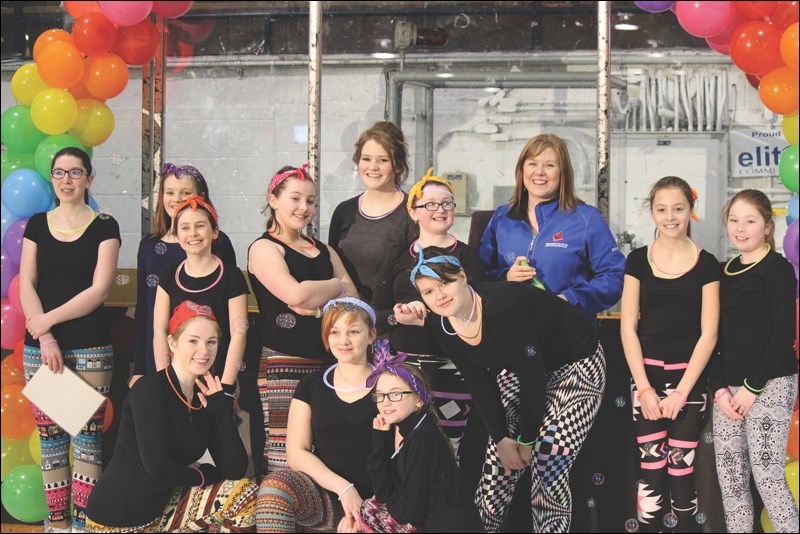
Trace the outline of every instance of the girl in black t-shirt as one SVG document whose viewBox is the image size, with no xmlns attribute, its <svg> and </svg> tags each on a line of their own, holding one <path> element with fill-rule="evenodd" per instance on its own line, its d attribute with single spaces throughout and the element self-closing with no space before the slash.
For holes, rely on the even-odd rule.
<svg viewBox="0 0 800 534">
<path fill-rule="evenodd" d="M 338 362 L 324 369 L 308 374 L 297 385 L 289 408 L 286 441 L 286 456 L 290 470 L 272 471 L 261 483 L 258 496 L 257 525 L 259 532 L 295 532 L 298 527 L 320 531 L 359 532 L 361 527 L 359 512 L 363 499 L 374 494 L 365 461 L 370 453 L 370 428 L 377 411 L 365 382 L 374 368 L 369 362 L 375 337 L 375 313 L 369 305 L 352 296 L 333 300 L 325 305 L 322 317 L 322 340 L 326 349 L 332 352 Z"/>
<path fill-rule="evenodd" d="M 654 185 L 648 198 L 657 237 L 650 245 L 632 251 L 627 258 L 621 308 L 621 336 L 626 359 L 632 374 L 632 402 L 634 425 L 640 459 L 637 506 L 637 514 L 641 531 L 657 531 L 665 528 L 691 532 L 697 510 L 697 495 L 693 478 L 695 454 L 703 422 L 707 392 L 704 371 L 716 342 L 719 317 L 719 264 L 713 255 L 701 249 L 690 237 L 690 226 L 696 195 L 685 181 L 677 177 L 664 177 Z"/>
<path fill-rule="evenodd" d="M 57 201 L 55 210 L 33 215 L 25 228 L 20 269 L 20 297 L 26 319 L 27 332 L 24 347 L 24 373 L 27 381 L 43 366 L 58 374 L 66 367 L 75 372 L 102 394 L 109 394 L 113 364 L 113 353 L 109 329 L 102 309 L 115 275 L 121 239 L 117 222 L 107 214 L 96 212 L 87 205 L 88 191 L 94 179 L 90 157 L 82 150 L 69 147 L 58 151 L 52 160 L 51 177 Z M 48 451 L 42 463 L 42 475 L 48 507 L 47 528 L 69 532 L 71 527 L 83 528 L 87 500 L 102 469 L 102 440 L 105 402 L 74 439 L 37 407 L 33 407 L 43 452 Z M 71 440 L 74 447 L 74 471 L 68 459 Z M 53 396 L 63 395 L 63 391 L 52 391 Z"/>
</svg>

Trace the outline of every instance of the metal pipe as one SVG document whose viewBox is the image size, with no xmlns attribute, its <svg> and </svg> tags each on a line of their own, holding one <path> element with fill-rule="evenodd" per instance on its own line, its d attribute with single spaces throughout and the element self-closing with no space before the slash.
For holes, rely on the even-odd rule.
<svg viewBox="0 0 800 534">
<path fill-rule="evenodd" d="M 607 220 L 609 219 L 609 188 L 610 162 L 609 145 L 611 124 L 609 115 L 610 95 L 610 52 L 611 46 L 610 23 L 610 1 L 598 1 L 597 6 L 598 32 L 597 57 L 597 102 L 598 106 L 596 130 L 597 134 L 597 207 L 603 217 Z"/>
<path fill-rule="evenodd" d="M 322 5 L 320 1 L 310 0 L 309 5 L 309 34 L 308 83 L 308 101 L 309 105 L 308 114 L 308 156 L 310 175 L 317 180 L 318 188 L 322 187 L 320 172 L 320 152 L 321 96 L 321 35 Z M 314 225 L 314 230 L 319 227 L 319 210 L 316 211 Z"/>
</svg>

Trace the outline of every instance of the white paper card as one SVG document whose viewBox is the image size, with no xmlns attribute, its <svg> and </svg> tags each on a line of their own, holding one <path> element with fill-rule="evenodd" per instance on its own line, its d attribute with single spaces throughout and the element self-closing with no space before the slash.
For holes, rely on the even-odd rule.
<svg viewBox="0 0 800 534">
<path fill-rule="evenodd" d="M 62 373 L 58 374 L 53 373 L 47 366 L 41 366 L 28 383 L 23 389 L 24 395 L 55 422 L 73 436 L 77 435 L 82 428 L 100 407 L 106 398 L 87 383 L 74 372 L 65 367 Z"/>
</svg>

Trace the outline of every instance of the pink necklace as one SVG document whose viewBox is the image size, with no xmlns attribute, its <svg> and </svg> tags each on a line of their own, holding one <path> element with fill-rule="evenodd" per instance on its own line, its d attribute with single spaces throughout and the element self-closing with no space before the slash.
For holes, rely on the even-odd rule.
<svg viewBox="0 0 800 534">
<path fill-rule="evenodd" d="M 414 258 L 416 258 L 415 252 L 416 248 L 415 247 L 419 240 L 420 239 L 415 239 L 410 245 L 408 250 L 410 255 Z M 448 232 L 448 237 L 452 238 L 454 242 L 453 243 L 448 251 L 450 253 L 454 252 L 456 248 L 458 243 L 458 239 L 454 236 Z M 443 246 L 439 248 L 444 248 Z M 422 247 L 425 248 L 427 247 Z"/>
<path fill-rule="evenodd" d="M 216 280 L 207 287 L 202 289 L 196 290 L 191 290 L 183 286 L 179 279 L 179 274 L 182 269 L 185 269 L 185 265 L 188 260 L 188 258 L 181 263 L 176 270 L 175 275 L 175 280 L 176 284 L 179 288 L 185 292 L 190 293 L 199 293 L 207 291 L 213 288 L 219 283 L 223 276 L 224 272 L 224 264 L 217 256 L 212 254 L 212 256 L 219 264 L 220 268 L 220 272 Z"/>
<path fill-rule="evenodd" d="M 647 255 L 650 265 L 660 272 L 669 276 L 673 276 L 678 277 L 682 276 L 692 270 L 699 260 L 699 249 L 696 243 L 692 241 L 694 245 L 697 257 L 694 264 L 690 268 L 683 272 L 679 273 L 672 273 L 665 271 L 658 266 L 655 261 L 654 252 L 655 245 L 658 239 L 655 239 L 648 248 L 648 253 Z"/>
<path fill-rule="evenodd" d="M 379 220 L 385 218 L 394 212 L 397 208 L 402 202 L 402 195 L 399 203 L 385 213 L 377 216 L 372 216 L 365 213 L 362 208 L 363 195 L 359 197 L 357 205 L 359 213 L 364 219 L 371 220 Z M 395 185 L 396 191 L 402 193 L 402 189 L 397 185 Z"/>
</svg>

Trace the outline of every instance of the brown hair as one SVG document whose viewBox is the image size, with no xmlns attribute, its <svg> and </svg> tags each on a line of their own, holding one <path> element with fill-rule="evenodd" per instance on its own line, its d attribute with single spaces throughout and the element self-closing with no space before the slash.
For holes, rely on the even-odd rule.
<svg viewBox="0 0 800 534">
<path fill-rule="evenodd" d="M 515 190 L 509 202 L 508 216 L 516 219 L 527 220 L 528 196 L 524 182 L 523 173 L 525 161 L 536 157 L 549 148 L 556 153 L 560 173 L 559 196 L 558 194 L 559 211 L 565 212 L 571 211 L 584 202 L 576 196 L 574 180 L 574 172 L 568 149 L 563 139 L 553 134 L 541 134 L 529 140 L 523 148 L 518 159 L 515 170 Z"/>
<path fill-rule="evenodd" d="M 158 193 L 156 201 L 156 206 L 153 214 L 152 229 L 149 237 L 156 238 L 160 238 L 166 235 L 172 226 L 172 220 L 168 213 L 164 204 L 164 193 L 163 191 L 165 179 L 169 176 L 173 175 L 179 179 L 185 178 L 193 182 L 195 185 L 197 195 L 202 197 L 204 201 L 216 209 L 211 201 L 207 184 L 202 174 L 194 167 L 189 165 L 177 167 L 173 165 L 165 164 L 166 168 L 171 169 L 167 172 L 163 171 L 160 175 Z"/>
<path fill-rule="evenodd" d="M 328 340 L 333 325 L 343 316 L 348 316 L 347 324 L 350 325 L 358 319 L 362 320 L 370 330 L 374 330 L 375 326 L 366 310 L 360 307 L 343 302 L 332 305 L 322 316 L 321 327 L 321 331 L 323 344 L 326 350 L 330 351 L 330 346 Z M 367 352 L 367 357 L 368 361 L 372 361 L 373 357 L 371 346 Z"/>
<path fill-rule="evenodd" d="M 82 164 L 85 168 L 87 177 L 92 176 L 93 170 L 90 157 L 84 150 L 74 147 L 64 147 L 57 152 L 53 157 L 51 161 L 51 174 L 55 167 L 55 163 L 58 158 L 64 156 L 72 156 L 80 159 Z M 89 197 L 88 186 L 84 193 L 84 201 L 88 206 L 89 202 Z M 55 205 L 60 206 L 60 201 L 56 195 L 55 197 Z"/>
<path fill-rule="evenodd" d="M 382 121 L 376 123 L 360 135 L 355 145 L 355 152 L 352 159 L 357 166 L 360 160 L 364 144 L 369 140 L 373 140 L 382 146 L 390 156 L 394 173 L 394 181 L 397 186 L 401 185 L 407 177 L 409 172 L 408 155 L 408 148 L 402 131 L 399 127 L 392 123 L 387 121 Z"/>
<path fill-rule="evenodd" d="M 749 204 L 757 210 L 764 220 L 766 229 L 769 230 L 765 235 L 765 240 L 774 251 L 775 243 L 774 236 L 775 224 L 772 217 L 773 213 L 771 203 L 767 196 L 762 191 L 751 189 L 745 189 L 734 195 L 726 205 L 723 214 L 723 222 L 727 221 L 731 207 L 737 201 L 741 201 Z"/>
<path fill-rule="evenodd" d="M 213 232 L 219 229 L 218 224 L 216 218 L 212 215 L 210 211 L 203 206 L 198 205 L 195 209 L 187 205 L 175 214 L 175 223 L 172 229 L 174 235 L 177 235 L 178 229 L 178 225 L 180 217 L 185 213 L 189 211 L 195 211 L 204 214 L 207 218 L 211 228 Z"/>
<path fill-rule="evenodd" d="M 664 189 L 678 189 L 686 198 L 692 212 L 694 212 L 695 199 L 693 190 L 689 184 L 682 178 L 674 176 L 667 176 L 658 180 L 652 187 L 645 201 L 652 212 L 652 209 L 655 195 L 660 191 Z M 687 236 L 691 238 L 691 219 L 687 228 Z M 657 228 L 654 233 L 654 237 L 657 237 Z"/>
<path fill-rule="evenodd" d="M 267 198 L 265 206 L 261 211 L 261 213 L 265 213 L 269 210 L 269 214 L 266 226 L 267 231 L 270 232 L 274 229 L 277 234 L 282 234 L 282 229 L 276 218 L 275 209 L 270 205 L 269 200 L 270 195 L 280 196 L 285 189 L 289 180 L 293 179 L 297 180 L 297 176 L 292 176 L 283 180 L 275 186 L 271 193 L 267 192 Z M 280 174 L 289 171 L 298 169 L 297 167 L 286 165 L 278 170 L 275 174 Z M 304 180 L 310 181 L 314 186 L 316 191 L 316 182 L 312 179 L 307 170 L 303 170 Z"/>
</svg>

